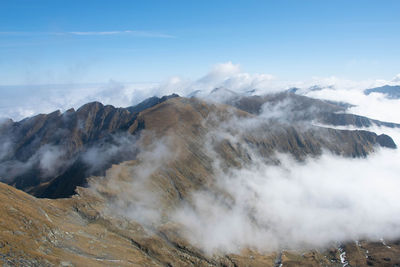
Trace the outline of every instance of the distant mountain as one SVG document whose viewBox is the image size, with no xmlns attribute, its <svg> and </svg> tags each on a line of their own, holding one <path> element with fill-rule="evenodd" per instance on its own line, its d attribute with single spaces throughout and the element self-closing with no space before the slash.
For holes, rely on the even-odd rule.
<svg viewBox="0 0 400 267">
<path fill-rule="evenodd" d="M 302 89 L 296 87 L 292 87 L 286 90 L 287 93 L 296 93 L 300 90 Z"/>
<path fill-rule="evenodd" d="M 383 126 L 393 128 L 400 128 L 400 124 L 393 123 L 370 119 L 362 116 L 346 113 L 346 110 L 353 105 L 351 105 L 346 103 L 316 99 L 288 92 L 284 92 L 280 93 L 272 94 L 261 96 L 255 96 L 231 98 L 228 101 L 224 102 L 247 112 L 258 115 L 263 113 L 268 116 L 271 111 L 279 111 L 286 114 L 284 117 L 285 120 L 292 123 L 303 121 L 313 121 L 328 125 L 339 126 L 369 127 L 374 125 L 379 126 Z"/>
<path fill-rule="evenodd" d="M 395 86 L 385 85 L 385 86 L 368 89 L 364 90 L 364 94 L 367 95 L 371 94 L 372 93 L 380 93 L 384 94 L 387 98 L 392 99 L 399 99 L 400 97 L 400 85 Z"/>
<path fill-rule="evenodd" d="M 210 100 L 216 102 L 224 102 L 229 99 L 242 95 L 238 93 L 226 88 L 222 87 L 217 87 L 219 88 L 215 88 L 209 92 L 200 90 L 196 90 L 192 92 L 187 95 L 188 98 L 198 98 Z M 253 91 L 249 91 L 245 93 L 245 95 L 253 93 L 251 92 Z"/>
<path fill-rule="evenodd" d="M 285 91 L 285 92 L 290 93 L 294 93 L 302 95 L 303 94 L 314 91 L 318 91 L 326 89 L 332 89 L 336 88 L 332 85 L 326 86 L 316 85 L 312 85 L 314 86 L 311 86 L 303 88 L 296 87 L 292 87 L 286 90 Z"/>
<path fill-rule="evenodd" d="M 239 96 L 239 94 L 229 89 L 221 87 L 217 88 L 216 88 L 211 91 L 208 97 L 213 99 L 222 100 L 227 99 L 225 98 L 230 98 Z"/>
</svg>

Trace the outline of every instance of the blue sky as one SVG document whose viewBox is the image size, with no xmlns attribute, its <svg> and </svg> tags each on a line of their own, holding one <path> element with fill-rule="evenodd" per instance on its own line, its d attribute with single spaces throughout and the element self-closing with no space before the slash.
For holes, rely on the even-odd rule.
<svg viewBox="0 0 400 267">
<path fill-rule="evenodd" d="M 302 1 L 298 0 L 264 1 L 205 1 L 165 1 L 117 1 L 88 0 L 82 1 L 0 0 L 0 85 L 106 82 L 111 79 L 122 82 L 158 82 L 175 75 L 191 78 L 200 77 L 216 63 L 230 61 L 241 66 L 247 72 L 268 73 L 283 79 L 305 79 L 315 76 L 336 76 L 352 79 L 389 79 L 400 72 L 400 1 L 348 1 Z"/>
</svg>

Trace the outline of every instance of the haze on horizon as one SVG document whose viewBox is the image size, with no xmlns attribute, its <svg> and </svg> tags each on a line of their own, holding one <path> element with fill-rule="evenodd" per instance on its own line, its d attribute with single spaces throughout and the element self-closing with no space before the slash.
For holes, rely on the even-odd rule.
<svg viewBox="0 0 400 267">
<path fill-rule="evenodd" d="M 246 90 L 259 89 L 264 93 L 274 92 L 292 87 L 304 87 L 316 85 L 333 86 L 337 89 L 365 89 L 386 84 L 399 84 L 400 38 L 398 31 L 400 24 L 398 13 L 400 5 L 399 1 L 336 1 L 332 2 L 308 1 L 208 1 L 194 2 L 153 0 L 149 1 L 56 1 L 41 0 L 37 1 L 18 0 L 14 1 L 2 1 L 0 5 L 0 118 L 8 117 L 17 120 L 37 114 L 78 107 L 90 101 L 99 101 L 117 106 L 130 106 L 154 95 L 177 93 L 184 96 L 197 89 L 208 90 L 213 87 L 224 86 L 231 90 Z"/>
</svg>

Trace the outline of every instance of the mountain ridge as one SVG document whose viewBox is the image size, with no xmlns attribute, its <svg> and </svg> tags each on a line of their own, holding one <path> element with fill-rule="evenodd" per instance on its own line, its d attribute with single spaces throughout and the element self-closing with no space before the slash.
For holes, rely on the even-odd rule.
<svg viewBox="0 0 400 267">
<path fill-rule="evenodd" d="M 129 150 L 130 147 L 134 147 L 137 136 L 142 129 L 151 129 L 155 125 L 159 134 L 164 135 L 165 129 L 159 127 L 171 118 L 164 118 L 165 121 L 160 120 L 163 114 L 155 115 L 148 119 L 142 115 L 167 102 L 170 110 L 178 108 L 179 112 L 193 117 L 199 107 L 207 114 L 212 110 L 217 113 L 225 112 L 222 118 L 230 115 L 228 110 L 236 107 L 246 113 L 257 115 L 257 111 L 267 102 L 286 99 L 287 95 L 276 95 L 263 97 L 245 97 L 239 102 L 228 103 L 226 108 L 214 108 L 221 104 L 206 104 L 200 100 L 180 98 L 174 95 L 161 98 L 153 98 L 149 101 L 139 105 L 134 112 L 130 112 L 128 108 L 115 108 L 109 104 L 105 106 L 98 102 L 88 103 L 76 110 L 69 110 L 62 114 L 58 111 L 46 115 L 42 114 L 10 124 L 2 130 L 1 140 L 9 136 L 14 136 L 14 150 L 2 159 L 3 167 L 1 176 L 16 172 L 16 178 L 10 183 L 39 197 L 66 197 L 72 195 L 75 187 L 85 185 L 87 176 L 103 174 L 112 164 L 133 159 L 137 153 L 135 149 Z M 289 124 L 278 122 L 278 127 L 284 129 L 285 134 L 280 137 L 272 135 L 266 150 L 270 152 L 275 149 L 294 153 L 299 158 L 304 157 L 307 153 L 318 154 L 322 145 L 336 153 L 343 150 L 338 144 L 332 145 L 325 142 L 315 134 L 303 133 Z M 352 132 L 329 130 L 327 136 L 347 136 L 349 142 L 356 142 L 353 148 L 348 147 L 344 155 L 353 156 L 366 156 L 372 149 L 372 144 L 377 144 L 384 147 L 397 148 L 390 137 L 383 135 L 379 136 L 366 131 Z M 92 168 L 86 159 L 92 150 L 105 151 L 107 147 L 114 147 L 117 151 L 108 158 L 104 160 L 104 164 Z M 311 107 L 310 103 L 323 108 L 331 108 L 330 116 L 343 116 L 332 113 L 344 108 L 304 97 L 299 97 L 303 102 L 295 105 L 291 112 L 296 115 L 304 106 Z M 46 174 L 42 167 L 42 157 L 49 157 L 56 154 L 56 160 L 66 163 L 53 171 L 52 176 Z M 173 121 L 175 128 L 183 123 L 197 125 L 206 118 L 202 117 L 195 120 Z M 121 134 L 126 139 L 113 138 Z M 306 116 L 301 115 L 303 120 L 311 120 Z M 20 174 L 17 173 L 25 168 L 27 172 Z M 186 110 L 185 105 L 192 106 L 191 110 Z M 260 145 L 258 141 L 253 141 L 255 145 Z M 352 122 L 348 118 L 344 123 Z M 297 115 L 294 120 L 299 121 Z M 283 138 L 290 138 L 286 142 Z M 124 140 L 124 144 L 118 140 Z M 317 131 L 328 131 L 323 129 Z M 365 121 L 362 126 L 366 125 Z"/>
<path fill-rule="evenodd" d="M 312 124 L 307 113 L 299 116 L 304 120 L 293 121 L 298 115 L 281 120 L 275 116 L 263 117 L 256 112 L 250 113 L 243 109 L 254 111 L 266 103 L 247 101 L 240 109 L 228 104 L 208 102 L 195 98 L 172 97 L 160 103 L 154 98 L 150 102 L 155 104 L 136 113 L 95 102 L 64 113 L 56 112 L 28 119 L 2 129 L 2 133 L 12 133 L 11 129 L 21 129 L 22 140 L 17 143 L 19 151 L 13 153 L 23 158 L 30 158 L 37 154 L 39 167 L 49 167 L 42 160 L 57 159 L 49 163 L 63 162 L 64 154 L 57 156 L 61 145 L 74 145 L 69 155 L 76 155 L 62 174 L 24 188 L 30 195 L 11 186 L 0 183 L 0 211 L 7 220 L 0 220 L 0 261 L 10 265 L 51 266 L 226 266 L 276 266 L 281 263 L 287 266 L 339 266 L 345 250 L 348 263 L 357 266 L 384 266 L 389 260 L 391 264 L 400 264 L 400 242 L 394 241 L 379 242 L 363 240 L 315 249 L 290 249 L 270 251 L 259 251 L 250 247 L 232 252 L 221 251 L 211 254 L 202 247 L 186 238 L 185 225 L 167 219 L 182 205 L 196 207 L 194 192 L 206 192 L 213 197 L 214 206 L 222 199 L 225 208 L 235 206 L 235 197 L 216 179 L 220 175 L 262 164 L 279 167 L 282 163 L 281 153 L 303 164 L 307 159 L 320 157 L 326 151 L 339 157 L 358 158 L 366 157 L 383 147 L 397 147 L 391 137 L 363 130 L 342 130 L 319 127 Z M 263 222 L 249 208 L 245 213 L 256 226 L 261 227 Z M 308 103 L 299 102 L 287 109 L 296 112 Z M 20 178 L 28 180 L 35 176 L 35 169 L 30 169 L 27 175 Z M 329 104 L 332 112 L 342 108 Z M 318 106 L 325 104 L 305 98 Z M 53 129 L 64 129 L 58 133 Z M 15 180 L 8 183 L 15 186 Z M 28 150 L 24 151 L 24 141 Z"/>
</svg>

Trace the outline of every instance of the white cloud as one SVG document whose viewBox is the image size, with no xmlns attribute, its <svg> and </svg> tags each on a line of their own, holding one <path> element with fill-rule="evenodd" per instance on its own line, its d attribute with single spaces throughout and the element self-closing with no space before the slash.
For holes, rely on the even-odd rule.
<svg viewBox="0 0 400 267">
<path fill-rule="evenodd" d="M 127 35 L 136 37 L 151 38 L 175 38 L 175 36 L 167 34 L 156 32 L 149 31 L 129 30 L 115 30 L 113 31 L 76 31 L 62 32 L 64 31 L 58 32 L 37 32 L 15 31 L 4 31 L 0 32 L 0 35 L 13 36 L 44 36 L 48 35 L 61 36 L 65 35 L 86 36 L 96 36 L 119 35 Z"/>
<path fill-rule="evenodd" d="M 10 117 L 17 120 L 27 116 L 31 116 L 38 113 L 47 113 L 57 109 L 65 110 L 71 107 L 76 108 L 90 101 L 99 101 L 103 103 L 122 107 L 136 104 L 146 98 L 154 96 L 161 96 L 176 93 L 182 96 L 187 96 L 194 92 L 200 97 L 207 97 L 214 88 L 224 88 L 238 93 L 259 94 L 266 94 L 285 90 L 292 87 L 303 88 L 299 91 L 307 96 L 338 101 L 344 101 L 356 105 L 351 111 L 357 114 L 368 116 L 377 119 L 396 122 L 400 122 L 396 112 L 391 112 L 399 102 L 398 100 L 388 100 L 379 94 L 364 95 L 362 90 L 387 84 L 394 85 L 397 77 L 391 81 L 379 80 L 372 80 L 356 81 L 334 77 L 314 77 L 307 81 L 289 81 L 281 80 L 269 74 L 248 73 L 242 71 L 239 65 L 231 62 L 217 64 L 206 74 L 198 79 L 192 80 L 174 76 L 162 83 L 136 84 L 124 84 L 111 80 L 108 84 L 84 85 L 34 86 L 23 89 L 2 87 L 2 97 L 0 101 L 0 117 Z M 307 90 L 312 86 L 316 85 L 325 89 L 317 91 Z M 9 93 L 20 90 L 17 97 Z"/>
<path fill-rule="evenodd" d="M 170 219 L 183 225 L 189 241 L 210 253 L 217 250 L 236 252 L 247 246 L 263 250 L 274 250 L 279 248 L 324 246 L 343 241 L 370 238 L 376 240 L 400 237 L 400 218 L 397 212 L 400 208 L 400 196 L 396 190 L 400 185 L 398 177 L 400 154 L 398 150 L 380 149 L 377 153 L 365 159 L 347 159 L 326 153 L 322 157 L 309 159 L 300 163 L 285 155 L 280 155 L 281 166 L 270 166 L 255 158 L 253 163 L 241 169 L 232 169 L 227 172 L 216 165 L 215 178 L 218 187 L 230 197 L 203 191 L 195 191 L 191 196 L 192 206 L 186 205 L 179 206 L 171 215 Z M 32 109 L 76 106 L 88 101 L 96 100 L 119 106 L 127 106 L 154 95 L 163 95 L 175 92 L 185 95 L 196 90 L 202 90 L 206 93 L 218 86 L 240 92 L 258 88 L 257 93 L 269 93 L 295 86 L 306 88 L 315 84 L 327 88 L 316 91 L 304 91 L 307 96 L 347 102 L 358 105 L 350 110 L 358 114 L 382 120 L 398 122 L 400 100 L 389 100 L 378 94 L 363 95 L 363 89 L 390 83 L 382 80 L 354 81 L 331 77 L 298 82 L 279 81 L 271 75 L 246 73 L 241 71 L 239 66 L 230 62 L 217 65 L 202 78 L 193 81 L 179 77 L 173 77 L 161 84 L 139 85 L 126 85 L 113 81 L 105 85 L 69 90 L 61 90 L 47 99 L 34 99 Z M 139 158 L 140 164 L 132 167 L 130 177 L 136 177 L 132 184 L 127 181 L 119 185 L 110 181 L 109 187 L 128 191 L 133 194 L 122 194 L 111 206 L 143 224 L 161 223 L 160 196 L 151 189 L 149 177 L 175 157 L 174 150 L 162 141 L 149 151 L 143 151 Z M 395 143 L 400 144 L 399 130 L 380 128 L 373 131 L 381 131 L 395 138 Z M 280 110 L 266 110 L 269 116 L 284 116 L 285 109 L 280 106 Z M 217 164 L 221 160 L 206 146 L 205 150 Z M 227 138 L 236 138 L 222 128 L 219 134 Z M 253 131 L 253 127 L 236 127 Z M 240 126 L 247 125 L 242 120 Z M 247 123 L 255 124 L 256 120 Z"/>
<path fill-rule="evenodd" d="M 333 155 L 328 152 L 317 158 L 309 158 L 304 162 L 299 162 L 284 154 L 277 155 L 281 164 L 276 166 L 267 165 L 253 154 L 251 164 L 238 169 L 225 169 L 219 167 L 220 157 L 213 158 L 215 179 L 218 189 L 213 192 L 204 190 L 194 191 L 189 205 L 185 203 L 173 213 L 172 220 L 181 224 L 184 235 L 193 245 L 201 248 L 209 254 L 220 252 L 226 253 L 239 252 L 244 248 L 249 247 L 262 251 L 274 251 L 284 249 L 322 248 L 343 242 L 367 239 L 378 241 L 382 238 L 390 240 L 400 238 L 400 214 L 400 196 L 397 192 L 400 182 L 398 178 L 400 154 L 399 150 L 381 149 L 367 158 L 351 159 Z M 393 137 L 396 143 L 400 144 L 400 133 L 399 129 L 373 128 L 375 132 L 388 134 Z M 216 156 L 207 146 L 208 156 Z M 230 135 L 221 131 L 218 135 Z"/>
<path fill-rule="evenodd" d="M 375 240 L 396 238 L 400 236 L 400 225 L 399 221 L 400 197 L 396 190 L 400 185 L 400 181 L 397 174 L 400 170 L 396 162 L 400 159 L 398 152 L 386 150 L 367 159 L 346 159 L 326 154 L 318 159 L 310 159 L 305 163 L 299 163 L 282 155 L 280 159 L 282 164 L 278 166 L 256 165 L 229 173 L 222 173 L 216 178 L 221 188 L 234 198 L 226 199 L 218 195 L 203 191 L 194 192 L 192 199 L 195 207 L 185 206 L 177 211 L 173 219 L 187 227 L 187 237 L 192 243 L 210 253 L 220 250 L 227 252 L 238 252 L 245 247 L 254 247 L 262 251 L 268 250 L 324 247 L 335 243 L 368 238 Z"/>
<path fill-rule="evenodd" d="M 355 114 L 365 116 L 370 118 L 375 119 L 397 123 L 400 123 L 399 111 L 400 103 L 400 99 L 387 99 L 383 94 L 375 93 L 367 95 L 363 94 L 363 89 L 358 89 L 357 87 L 349 89 L 338 89 L 334 88 L 329 88 L 317 91 L 311 91 L 305 94 L 307 96 L 321 99 L 325 99 L 329 100 L 346 102 L 355 105 L 355 107 L 350 108 L 348 112 Z"/>
<path fill-rule="evenodd" d="M 366 158 L 345 158 L 325 152 L 321 157 L 307 159 L 303 162 L 299 162 L 284 154 L 277 155 L 281 165 L 269 165 L 245 144 L 241 142 L 242 148 L 249 149 L 252 161 L 238 169 L 221 167 L 223 160 L 213 148 L 211 140 L 229 139 L 234 146 L 238 140 L 235 132 L 220 123 L 220 127 L 213 131 L 205 138 L 202 149 L 213 160 L 213 178 L 205 184 L 205 189 L 212 185 L 213 190 L 202 190 L 192 191 L 189 198 L 174 207 L 172 211 L 164 209 L 169 203 L 155 182 L 162 177 L 158 171 L 168 169 L 169 164 L 179 153 L 169 140 L 155 144 L 151 150 L 142 150 L 136 164 L 126 168 L 114 168 L 107 177 L 122 177 L 123 183 L 116 182 L 112 178 L 99 180 L 107 183 L 106 187 L 117 191 L 117 196 L 110 204 L 110 211 L 126 216 L 147 226 L 156 227 L 166 222 L 178 223 L 180 232 L 191 244 L 210 254 L 239 252 L 244 248 L 248 247 L 261 251 L 274 251 L 282 249 L 295 249 L 322 248 L 344 242 L 365 239 L 378 240 L 382 238 L 389 240 L 400 237 L 400 196 L 397 191 L 400 185 L 398 177 L 400 154 L 399 150 L 381 149 Z M 255 131 L 257 126 L 241 127 L 247 123 L 242 119 L 233 121 L 236 132 Z M 396 129 L 377 128 L 372 130 L 389 134 L 399 145 L 400 139 L 400 131 Z M 251 119 L 248 124 L 256 124 L 257 120 Z M 98 188 L 99 184 L 93 183 L 94 188 Z"/>
<path fill-rule="evenodd" d="M 244 93 L 249 90 L 258 89 L 258 93 L 273 92 L 282 89 L 280 82 L 275 80 L 275 77 L 269 74 L 253 74 L 242 72 L 239 65 L 231 62 L 227 62 L 214 65 L 210 72 L 198 79 L 193 81 L 183 79 L 179 77 L 174 77 L 166 83 L 160 85 L 160 91 L 164 91 L 167 87 L 169 93 L 175 92 L 183 96 L 187 96 L 194 92 L 199 91 L 195 96 L 206 97 L 214 88 L 225 88 L 240 93 Z"/>
<path fill-rule="evenodd" d="M 119 107 L 125 107 L 135 104 L 144 99 L 153 96 L 157 93 L 155 89 L 155 84 L 122 84 L 115 81 L 111 80 L 106 84 L 70 85 L 52 85 L 22 86 L 20 87 L 16 86 L 10 87 L 2 86 L 1 90 L 5 91 L 2 98 L 0 98 L 0 118 L 10 118 L 18 120 L 41 113 L 49 113 L 56 110 L 64 111 L 70 108 L 77 108 L 89 102 L 95 101 L 99 101 L 106 105 L 109 104 Z"/>
<path fill-rule="evenodd" d="M 53 33 L 56 34 L 69 34 L 73 35 L 90 36 L 95 36 L 114 35 L 129 35 L 138 37 L 159 38 L 174 38 L 174 36 L 166 34 L 154 32 L 144 31 L 126 30 L 122 30 L 124 31 L 75 31 L 63 33 Z"/>
<path fill-rule="evenodd" d="M 77 35 L 112 35 L 123 34 L 126 32 L 124 31 L 108 31 L 98 32 L 89 31 L 85 32 L 68 32 L 68 34 Z"/>
<path fill-rule="evenodd" d="M 310 159 L 300 163 L 285 155 L 280 155 L 281 166 L 270 166 L 255 158 L 253 163 L 241 169 L 233 169 L 226 171 L 215 164 L 215 178 L 218 187 L 230 197 L 203 191 L 194 191 L 191 197 L 193 206 L 182 205 L 177 208 L 170 219 L 183 225 L 189 233 L 186 237 L 194 244 L 211 253 L 216 250 L 237 251 L 246 246 L 266 250 L 291 247 L 324 246 L 334 242 L 367 238 L 378 240 L 382 237 L 386 239 L 400 237 L 400 195 L 397 191 L 400 186 L 398 175 L 400 171 L 400 154 L 398 150 L 381 149 L 366 159 L 347 159 L 325 153 L 322 157 Z M 239 65 L 228 62 L 216 66 L 202 78 L 193 81 L 174 76 L 163 84 L 122 84 L 112 81 L 105 85 L 97 85 L 41 89 L 35 93 L 30 92 L 17 99 L 12 97 L 1 101 L 8 106 L 1 109 L 2 115 L 17 118 L 31 114 L 79 106 L 87 102 L 96 100 L 118 106 L 129 106 L 151 96 L 169 94 L 174 92 L 185 95 L 196 90 L 203 90 L 203 96 L 218 86 L 242 93 L 255 88 L 258 94 L 274 92 L 294 86 L 305 88 L 316 85 L 327 88 L 316 91 L 304 91 L 307 96 L 347 102 L 357 105 L 351 112 L 382 120 L 400 122 L 399 115 L 400 100 L 389 100 L 378 94 L 363 95 L 363 89 L 397 82 L 397 77 L 391 81 L 378 80 L 356 81 L 346 80 L 335 77 L 321 78 L 298 82 L 280 81 L 268 74 L 253 74 L 242 72 Z M 121 186 L 117 190 L 127 190 L 135 194 L 120 194 L 114 205 L 125 211 L 128 216 L 144 223 L 158 222 L 161 216 L 158 195 L 148 189 L 152 186 L 147 178 L 174 158 L 176 150 L 168 141 L 158 143 L 149 151 L 142 151 L 137 161 L 142 163 L 131 168 L 135 180 L 131 183 L 115 184 L 110 181 L 110 188 Z M 44 171 L 53 172 L 50 167 L 55 165 L 54 159 L 61 159 L 63 154 L 50 147 L 40 153 L 40 166 Z M 400 145 L 400 134 L 398 130 L 381 128 L 373 130 L 385 132 L 395 138 L 396 143 Z M 204 148 L 217 164 L 220 160 L 209 147 Z M 87 154 L 87 161 L 93 160 L 100 150 L 96 149 Z M 281 110 L 267 110 L 270 115 L 281 116 Z M 234 139 L 229 133 L 220 128 L 219 134 Z M 109 155 L 114 156 L 119 150 L 112 146 Z M 0 150 L 8 149 L 7 143 Z M 247 130 L 251 127 L 241 127 Z M 1 158 L 6 153 L 0 153 Z"/>
<path fill-rule="evenodd" d="M 392 80 L 392 82 L 396 83 L 400 83 L 400 73 L 396 75 Z"/>
<path fill-rule="evenodd" d="M 108 84 L 78 85 L 54 85 L 16 87 L 8 88 L 3 85 L 4 96 L 0 101 L 0 117 L 9 117 L 17 120 L 40 113 L 48 113 L 58 109 L 63 111 L 72 107 L 76 108 L 90 101 L 99 101 L 105 104 L 110 104 L 124 107 L 136 104 L 141 101 L 149 97 L 177 93 L 182 96 L 186 96 L 192 92 L 198 90 L 202 91 L 201 95 L 208 95 L 213 88 L 222 87 L 229 88 L 232 90 L 242 92 L 252 88 L 268 88 L 273 81 L 273 76 L 266 74 L 252 74 L 240 72 L 240 67 L 230 62 L 215 65 L 211 71 L 204 76 L 194 81 L 175 76 L 160 84 L 153 83 L 145 84 L 124 84 L 111 80 Z M 19 90 L 18 97 L 7 93 Z"/>
</svg>

